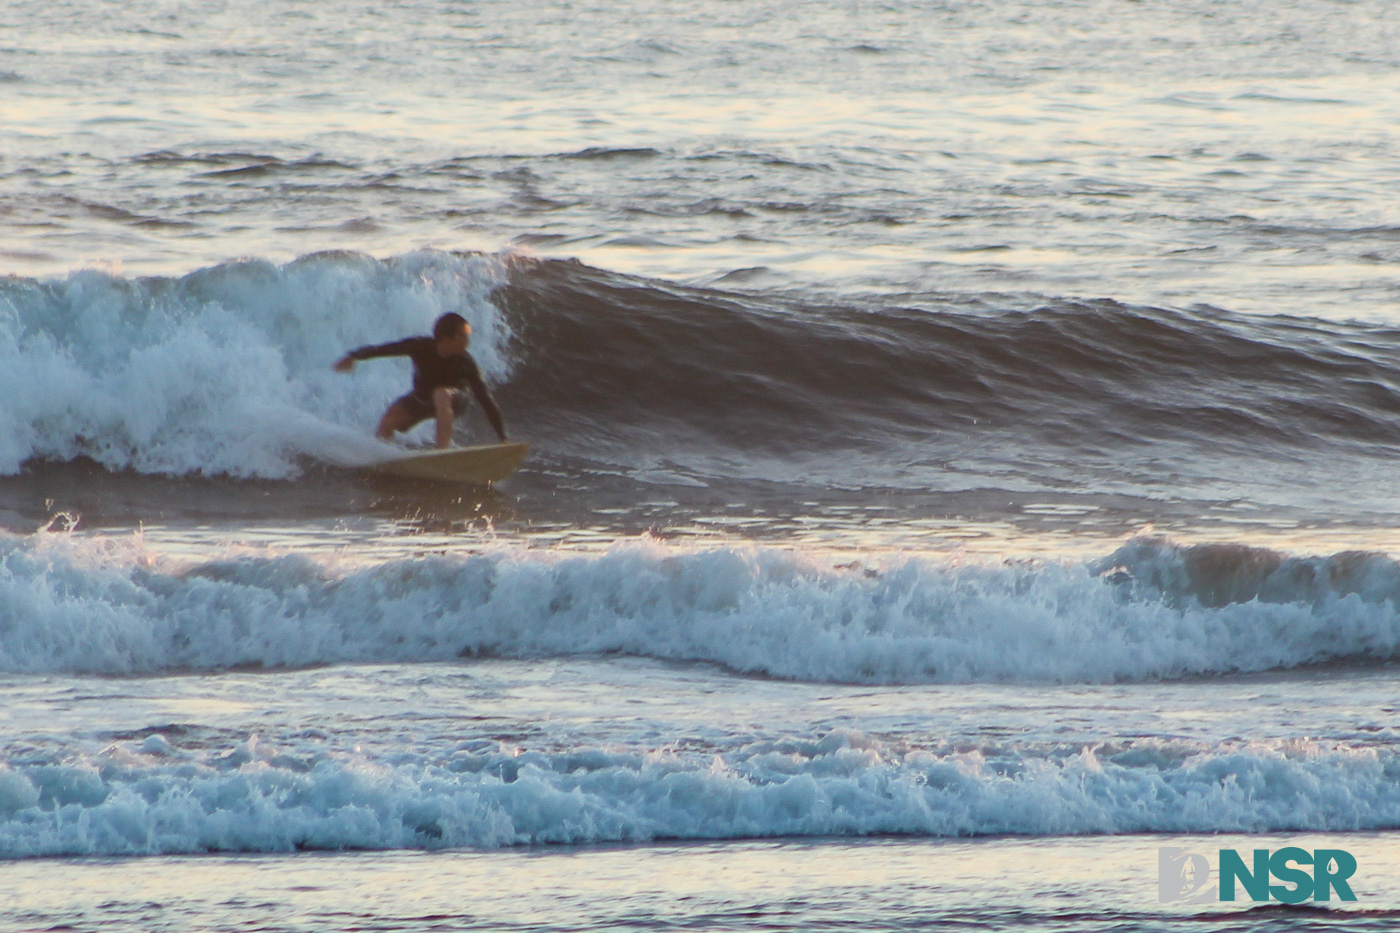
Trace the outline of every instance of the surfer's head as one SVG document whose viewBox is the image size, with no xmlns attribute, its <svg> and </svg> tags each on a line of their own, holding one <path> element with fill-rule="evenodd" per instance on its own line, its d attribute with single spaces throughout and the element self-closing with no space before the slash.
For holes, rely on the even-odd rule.
<svg viewBox="0 0 1400 933">
<path fill-rule="evenodd" d="M 460 354 L 466 350 L 470 342 L 471 327 L 460 314 L 449 312 L 439 317 L 434 324 L 433 335 L 439 353 L 446 355 Z"/>
</svg>

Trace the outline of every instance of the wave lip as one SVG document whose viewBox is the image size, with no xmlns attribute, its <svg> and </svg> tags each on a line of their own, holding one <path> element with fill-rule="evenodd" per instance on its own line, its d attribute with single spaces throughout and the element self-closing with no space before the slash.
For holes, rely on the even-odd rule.
<svg viewBox="0 0 1400 933">
<path fill-rule="evenodd" d="M 182 569 L 168 568 L 133 544 L 42 535 L 0 540 L 0 670 L 15 673 L 148 674 L 174 670 L 219 670 L 240 666 L 277 668 L 356 662 L 421 662 L 482 655 L 527 658 L 606 653 L 716 663 L 734 671 L 808 681 L 889 684 L 945 682 L 1113 682 L 1278 669 L 1335 661 L 1372 663 L 1400 658 L 1400 567 L 1381 554 L 1295 559 L 1243 548 L 1230 560 L 1156 539 L 1134 540 L 1102 562 L 978 564 L 906 558 L 881 569 L 835 568 L 800 552 L 764 547 L 681 548 L 646 540 L 587 555 L 503 548 L 469 556 L 444 556 L 344 567 L 328 558 L 237 556 Z"/>
<path fill-rule="evenodd" d="M 62 760 L 0 765 L 0 859 L 63 855 L 137 855 L 220 851 L 277 852 L 310 849 L 435 848 L 752 837 L 899 834 L 938 836 L 1375 830 L 1400 828 L 1400 762 L 1393 751 L 1294 743 L 1290 746 L 1186 747 L 1146 740 L 1120 748 L 960 752 L 893 749 L 860 734 L 834 733 L 814 742 L 767 742 L 715 757 L 579 748 L 549 754 L 475 741 L 438 756 L 388 762 L 328 752 L 294 754 L 249 739 L 235 748 L 195 752 L 172 745 L 161 735 Z"/>
</svg>

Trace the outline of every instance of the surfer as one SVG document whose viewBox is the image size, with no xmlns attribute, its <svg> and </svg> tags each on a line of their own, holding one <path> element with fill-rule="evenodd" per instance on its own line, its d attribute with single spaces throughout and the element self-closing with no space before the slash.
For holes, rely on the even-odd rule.
<svg viewBox="0 0 1400 933">
<path fill-rule="evenodd" d="M 470 388 L 502 443 L 508 442 L 502 416 L 472 357 L 467 352 L 472 328 L 460 314 L 446 312 L 435 321 L 432 336 L 413 337 L 395 342 L 361 347 L 349 352 L 334 364 L 336 372 L 351 373 L 356 362 L 379 357 L 408 356 L 413 364 L 413 389 L 389 405 L 376 428 L 376 437 L 389 442 L 395 433 L 406 431 L 430 417 L 436 417 L 436 446 L 442 448 L 450 447 L 453 420 L 465 407 L 464 387 Z"/>
</svg>

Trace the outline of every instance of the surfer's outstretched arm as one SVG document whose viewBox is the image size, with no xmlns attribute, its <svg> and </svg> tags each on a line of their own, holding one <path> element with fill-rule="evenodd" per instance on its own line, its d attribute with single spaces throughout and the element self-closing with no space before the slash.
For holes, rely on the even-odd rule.
<svg viewBox="0 0 1400 933">
<path fill-rule="evenodd" d="M 479 374 L 467 381 L 473 393 L 485 412 L 489 422 L 495 430 L 501 442 L 505 443 L 508 439 L 502 416 L 487 386 L 486 386 Z"/>
<path fill-rule="evenodd" d="M 409 355 L 415 342 L 412 338 L 378 345 L 369 345 L 355 349 L 346 354 L 332 366 L 338 372 L 350 372 L 357 361 L 380 357 Z"/>
</svg>

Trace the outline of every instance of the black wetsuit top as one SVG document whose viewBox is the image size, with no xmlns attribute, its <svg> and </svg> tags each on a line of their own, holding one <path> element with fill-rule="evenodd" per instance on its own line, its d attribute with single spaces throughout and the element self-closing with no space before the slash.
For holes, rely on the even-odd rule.
<svg viewBox="0 0 1400 933">
<path fill-rule="evenodd" d="M 413 363 L 413 387 L 411 393 L 399 401 L 409 401 L 425 407 L 427 414 L 433 411 L 433 391 L 439 388 L 460 389 L 468 386 L 482 406 L 492 426 L 503 440 L 506 436 L 502 417 L 474 359 L 467 353 L 445 356 L 438 353 L 435 340 L 430 336 L 409 338 L 385 344 L 365 346 L 352 351 L 347 355 L 356 360 L 365 360 L 379 357 L 408 356 Z"/>
</svg>

